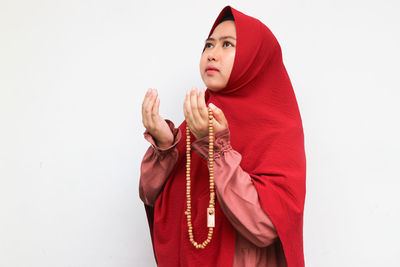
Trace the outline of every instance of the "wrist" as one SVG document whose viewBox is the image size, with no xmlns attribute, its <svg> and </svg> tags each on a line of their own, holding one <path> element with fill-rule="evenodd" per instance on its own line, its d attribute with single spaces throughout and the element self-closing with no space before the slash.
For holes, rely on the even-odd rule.
<svg viewBox="0 0 400 267">
<path fill-rule="evenodd" d="M 164 150 L 168 148 L 173 144 L 171 143 L 169 144 L 164 145 L 162 144 L 157 144 L 157 145 L 160 149 Z"/>
<path fill-rule="evenodd" d="M 160 142 L 156 140 L 155 141 L 156 145 L 161 149 L 164 150 L 170 147 L 171 147 L 174 142 L 174 139 L 170 140 L 172 141 L 164 142 Z"/>
<path fill-rule="evenodd" d="M 194 134 L 193 132 L 193 134 L 196 138 L 196 140 L 201 139 L 209 135 L 209 132 L 208 131 L 203 133 L 198 134 Z"/>
</svg>

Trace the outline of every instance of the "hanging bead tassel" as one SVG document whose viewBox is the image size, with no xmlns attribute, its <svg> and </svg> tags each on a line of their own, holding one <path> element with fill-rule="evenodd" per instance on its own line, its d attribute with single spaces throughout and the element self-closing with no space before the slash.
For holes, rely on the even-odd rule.
<svg viewBox="0 0 400 267">
<path fill-rule="evenodd" d="M 186 186 L 187 208 L 185 215 L 187 216 L 188 232 L 190 241 L 194 247 L 203 249 L 210 243 L 215 225 L 215 200 L 214 183 L 213 160 L 213 150 L 214 137 L 212 121 L 213 119 L 213 114 L 211 108 L 208 108 L 209 118 L 209 158 L 208 163 L 209 169 L 210 197 L 209 206 L 207 209 L 207 226 L 209 230 L 207 239 L 202 243 L 200 244 L 194 241 L 193 228 L 191 220 L 191 201 L 190 186 L 191 182 L 190 177 L 190 169 L 191 155 L 190 130 L 186 125 L 186 138 L 187 142 L 186 151 L 186 157 L 187 161 L 186 166 Z"/>
</svg>

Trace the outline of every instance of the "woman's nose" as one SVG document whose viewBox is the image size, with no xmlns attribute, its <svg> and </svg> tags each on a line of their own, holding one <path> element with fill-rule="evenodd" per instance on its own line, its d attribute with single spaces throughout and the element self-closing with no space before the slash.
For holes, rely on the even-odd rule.
<svg viewBox="0 0 400 267">
<path fill-rule="evenodd" d="M 217 47 L 213 48 L 208 54 L 208 59 L 209 61 L 218 59 L 219 55 L 219 52 Z"/>
<path fill-rule="evenodd" d="M 216 60 L 215 59 L 214 54 L 215 53 L 211 52 L 209 53 L 208 54 L 208 61 Z"/>
</svg>

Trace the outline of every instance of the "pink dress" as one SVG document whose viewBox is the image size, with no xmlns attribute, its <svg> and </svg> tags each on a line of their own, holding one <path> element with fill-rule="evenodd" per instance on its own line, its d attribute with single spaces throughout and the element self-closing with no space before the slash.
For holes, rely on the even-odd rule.
<svg viewBox="0 0 400 267">
<path fill-rule="evenodd" d="M 214 134 L 215 138 L 214 145 L 214 179 L 217 198 L 225 215 L 236 230 L 236 243 L 233 263 L 233 267 L 254 266 L 280 267 L 287 266 L 281 243 L 271 220 L 261 207 L 256 189 L 249 174 L 240 167 L 241 155 L 230 146 L 230 132 L 228 128 Z M 144 204 L 153 206 L 165 182 L 177 161 L 179 152 L 176 147 L 182 136 L 180 129 L 175 127 L 172 121 L 165 119 L 175 137 L 172 145 L 164 150 L 158 147 L 154 139 L 146 129 L 143 136 L 151 145 L 146 152 L 141 163 L 141 172 L 139 186 L 139 195 Z M 208 161 L 208 136 L 192 142 L 192 148 L 199 156 Z"/>
</svg>

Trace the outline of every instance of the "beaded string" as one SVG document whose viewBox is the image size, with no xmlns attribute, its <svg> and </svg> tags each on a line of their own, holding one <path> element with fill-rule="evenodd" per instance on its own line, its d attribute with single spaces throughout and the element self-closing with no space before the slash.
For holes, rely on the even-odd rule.
<svg viewBox="0 0 400 267">
<path fill-rule="evenodd" d="M 213 160 L 213 153 L 214 137 L 212 121 L 213 119 L 213 114 L 211 109 L 209 106 L 208 110 L 209 126 L 209 157 L 208 162 L 209 170 L 210 192 L 210 197 L 209 206 L 207 209 L 207 226 L 209 230 L 207 239 L 201 243 L 197 243 L 194 239 L 192 222 L 191 221 L 191 200 L 190 187 L 191 183 L 190 176 L 190 168 L 191 158 L 190 153 L 191 149 L 190 136 L 190 131 L 187 125 L 186 127 L 186 136 L 187 140 L 186 153 L 186 157 L 187 161 L 186 166 L 186 186 L 187 208 L 185 214 L 187 217 L 188 232 L 190 241 L 196 249 L 204 249 L 210 242 L 213 234 L 213 230 L 215 226 L 215 202 L 214 183 Z"/>
</svg>

